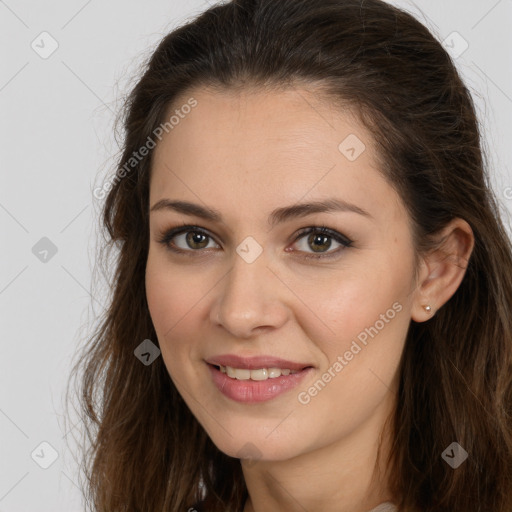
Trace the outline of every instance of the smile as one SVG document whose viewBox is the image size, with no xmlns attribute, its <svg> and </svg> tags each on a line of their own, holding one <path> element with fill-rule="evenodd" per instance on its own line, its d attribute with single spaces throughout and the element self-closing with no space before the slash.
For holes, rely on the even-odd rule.
<svg viewBox="0 0 512 512">
<path fill-rule="evenodd" d="M 295 370 L 275 368 L 243 369 L 217 365 L 207 364 L 209 370 L 214 384 L 221 393 L 228 398 L 237 402 L 244 403 L 258 403 L 268 401 L 294 388 L 310 373 L 315 369 L 312 367 L 308 367 L 301 370 Z"/>
<path fill-rule="evenodd" d="M 276 378 L 282 375 L 288 375 L 298 373 L 298 371 L 296 370 L 273 368 L 249 369 L 235 368 L 228 366 L 219 365 L 220 372 L 227 374 L 228 377 L 240 380 L 252 380 L 259 381 Z"/>
</svg>

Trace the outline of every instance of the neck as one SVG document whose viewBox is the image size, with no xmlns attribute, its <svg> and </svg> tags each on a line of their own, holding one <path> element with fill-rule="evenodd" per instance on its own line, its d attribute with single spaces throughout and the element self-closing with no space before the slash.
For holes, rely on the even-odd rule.
<svg viewBox="0 0 512 512">
<path fill-rule="evenodd" d="M 390 400 L 381 404 L 371 417 L 354 432 L 340 440 L 313 450 L 303 452 L 292 459 L 279 461 L 262 460 L 249 466 L 242 461 L 242 468 L 249 495 L 243 512 L 302 512 L 306 510 L 322 510 L 322 512 L 368 512 L 382 503 L 393 500 L 388 489 L 388 474 L 386 462 L 389 453 L 390 439 L 389 428 L 381 432 L 384 424 L 390 413 L 392 406 Z M 381 438 L 382 442 L 380 458 L 377 462 L 377 452 Z"/>
</svg>

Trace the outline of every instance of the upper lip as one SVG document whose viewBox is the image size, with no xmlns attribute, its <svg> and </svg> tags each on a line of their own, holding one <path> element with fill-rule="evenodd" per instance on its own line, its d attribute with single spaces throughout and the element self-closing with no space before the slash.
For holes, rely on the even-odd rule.
<svg viewBox="0 0 512 512">
<path fill-rule="evenodd" d="M 246 369 L 277 368 L 295 370 L 299 371 L 313 365 L 306 363 L 294 362 L 266 355 L 247 357 L 243 357 L 232 354 L 227 354 L 223 355 L 215 356 L 205 360 L 207 363 L 218 366 L 229 366 L 233 368 Z"/>
</svg>

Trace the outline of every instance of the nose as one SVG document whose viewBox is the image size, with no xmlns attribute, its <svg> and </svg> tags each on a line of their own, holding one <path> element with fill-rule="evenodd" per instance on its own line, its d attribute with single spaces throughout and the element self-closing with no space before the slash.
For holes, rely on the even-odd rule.
<svg viewBox="0 0 512 512">
<path fill-rule="evenodd" d="M 269 269 L 268 262 L 263 253 L 250 264 L 237 254 L 234 259 L 234 263 L 231 269 L 214 289 L 217 294 L 211 307 L 210 319 L 213 324 L 224 328 L 237 338 L 249 338 L 264 331 L 278 328 L 285 324 L 290 315 L 290 310 L 287 304 L 285 296 L 287 289 L 274 270 Z"/>
</svg>

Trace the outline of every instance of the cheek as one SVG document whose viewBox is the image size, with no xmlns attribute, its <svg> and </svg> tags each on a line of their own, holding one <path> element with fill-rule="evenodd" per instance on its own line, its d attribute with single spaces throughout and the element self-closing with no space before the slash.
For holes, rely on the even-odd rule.
<svg viewBox="0 0 512 512">
<path fill-rule="evenodd" d="M 302 279 L 294 284 L 294 291 L 308 307 L 311 312 L 301 318 L 305 323 L 301 326 L 309 333 L 316 332 L 329 359 L 348 349 L 352 341 L 359 336 L 364 341 L 366 329 L 377 323 L 377 329 L 389 331 L 395 327 L 397 317 L 404 317 L 406 313 L 399 314 L 406 310 L 410 283 L 409 267 L 405 261 L 403 265 L 393 264 L 392 254 L 379 253 L 379 258 L 370 255 L 367 262 L 361 261 L 349 268 L 345 267 L 337 273 L 330 273 L 324 277 L 320 276 L 313 280 Z M 402 324 L 399 331 L 403 330 Z"/>
<path fill-rule="evenodd" d="M 178 301 L 179 293 L 180 281 L 176 274 L 174 276 L 169 272 L 165 272 L 163 266 L 149 256 L 146 271 L 146 293 L 148 305 L 151 317 L 156 330 L 159 336 L 171 328 L 173 324 L 183 313 L 183 311 L 177 311 L 183 302 Z"/>
<path fill-rule="evenodd" d="M 308 417 L 327 417 L 333 419 L 333 424 L 325 428 L 334 438 L 340 434 L 340 429 L 347 435 L 362 421 L 370 415 L 394 387 L 397 369 L 399 365 L 409 324 L 407 294 L 409 282 L 407 264 L 402 267 L 392 266 L 392 260 L 383 257 L 379 264 L 364 268 L 353 268 L 350 272 L 340 273 L 339 283 L 326 283 L 322 293 L 314 286 L 302 291 L 308 298 L 308 306 L 318 314 L 319 320 L 311 319 L 311 324 L 301 326 L 311 337 L 318 332 L 318 325 L 327 325 L 330 329 L 323 329 L 324 334 L 312 339 L 324 355 L 324 362 L 317 378 L 325 377 L 328 383 L 325 387 L 314 382 L 300 389 L 302 401 L 311 400 Z M 338 404 L 341 412 L 334 412 L 333 404 Z M 314 429 L 313 422 L 307 424 Z"/>
<path fill-rule="evenodd" d="M 200 326 L 204 326 L 208 320 L 208 312 L 205 307 L 207 296 L 215 283 L 210 274 L 200 271 L 198 266 L 194 270 L 170 263 L 166 257 L 157 251 L 150 251 L 146 267 L 146 293 L 149 311 L 158 339 L 163 359 L 169 372 L 175 375 L 181 375 L 186 369 L 190 361 L 199 359 L 198 351 L 201 345 Z"/>
<path fill-rule="evenodd" d="M 150 250 L 146 267 L 146 294 L 150 315 L 158 337 L 163 354 L 167 347 L 176 337 L 176 333 L 181 329 L 184 321 L 193 311 L 193 306 L 199 299 L 194 291 L 199 289 L 191 281 L 189 276 L 179 272 L 159 255 L 152 255 Z"/>
<path fill-rule="evenodd" d="M 198 271 L 192 271 L 184 266 L 171 263 L 162 250 L 150 248 L 147 261 L 145 278 L 148 306 L 156 329 L 164 332 L 168 331 L 189 313 L 193 313 L 193 308 L 207 292 L 209 288 L 204 276 Z"/>
</svg>

